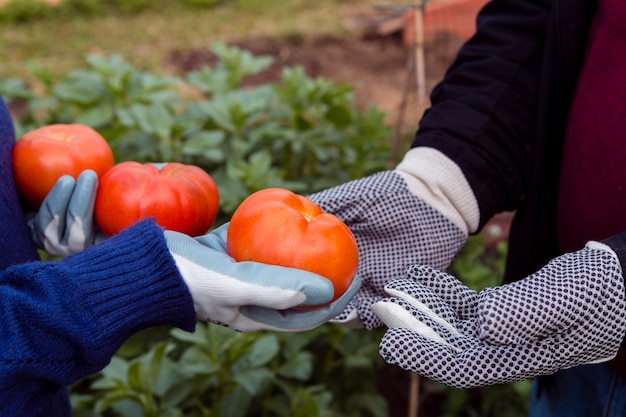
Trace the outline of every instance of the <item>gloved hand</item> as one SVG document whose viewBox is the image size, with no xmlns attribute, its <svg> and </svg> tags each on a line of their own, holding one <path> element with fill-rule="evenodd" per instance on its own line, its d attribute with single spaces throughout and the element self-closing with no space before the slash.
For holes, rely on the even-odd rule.
<svg viewBox="0 0 626 417">
<path fill-rule="evenodd" d="M 332 321 L 351 327 L 365 327 L 369 329 L 381 326 L 381 320 L 371 312 L 370 306 L 384 296 L 383 286 L 390 280 L 403 277 L 407 268 L 413 264 L 424 264 L 439 269 L 446 269 L 467 239 L 468 233 L 477 230 L 479 219 L 478 205 L 470 187 L 458 166 L 439 151 L 429 148 L 416 148 L 409 151 L 396 169 L 379 173 L 307 196 L 325 211 L 335 215 L 344 221 L 354 234 L 359 248 L 359 263 L 358 272 L 363 282 L 362 288 L 339 317 Z"/>
<path fill-rule="evenodd" d="M 84 249 L 103 239 L 104 235 L 98 230 L 93 219 L 93 213 L 98 184 L 98 179 L 96 173 L 90 169 L 81 173 L 76 180 L 68 175 L 61 177 L 46 197 L 37 213 L 28 215 L 28 223 L 33 240 L 39 248 L 54 256 L 66 256 Z"/>
<path fill-rule="evenodd" d="M 603 243 L 589 242 L 583 250 L 559 256 L 537 272 L 522 280 L 476 293 L 448 274 L 423 266 L 413 266 L 408 272 L 409 278 L 390 282 L 385 288 L 390 297 L 373 305 L 372 309 L 389 328 L 380 344 L 380 353 L 387 362 L 456 388 L 466 388 L 514 382 L 582 364 L 606 361 L 615 356 L 626 331 L 626 301 L 623 276 L 619 260 L 611 248 Z"/>
<path fill-rule="evenodd" d="M 209 234 L 195 238 L 180 233 L 169 231 L 164 231 L 167 244 L 181 274 L 191 293 L 198 318 L 216 323 L 241 331 L 270 330 L 288 332 L 308 330 L 323 324 L 341 312 L 360 287 L 360 280 L 357 276 L 345 294 L 330 304 L 315 309 L 294 309 L 292 308 L 326 304 L 333 298 L 334 290 L 330 281 L 318 275 L 301 270 L 250 262 L 236 262 L 226 252 L 227 223 Z"/>
</svg>

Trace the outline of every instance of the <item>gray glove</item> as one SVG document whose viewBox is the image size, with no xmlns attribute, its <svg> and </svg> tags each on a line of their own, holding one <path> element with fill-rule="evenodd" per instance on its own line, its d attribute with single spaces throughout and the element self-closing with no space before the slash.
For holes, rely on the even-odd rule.
<svg viewBox="0 0 626 417">
<path fill-rule="evenodd" d="M 615 356 L 626 331 L 626 299 L 622 271 L 618 258 L 608 245 L 590 241 L 584 249 L 558 257 L 534 274 L 520 281 L 475 292 L 450 275 L 428 267 L 414 266 L 408 272 L 409 278 L 390 282 L 385 291 L 391 296 L 373 305 L 372 309 L 389 328 L 380 344 L 380 353 L 387 362 L 456 388 L 466 388 L 514 382 L 582 364 L 606 361 Z"/>
<path fill-rule="evenodd" d="M 271 330 L 285 332 L 291 332 L 308 330 L 327 322 L 341 312 L 360 287 L 360 280 L 357 276 L 344 294 L 332 303 L 328 304 L 334 295 L 333 285 L 330 281 L 318 275 L 302 270 L 251 262 L 237 262 L 226 253 L 226 240 L 228 223 L 206 235 L 196 238 L 172 231 L 165 231 L 166 242 L 181 274 L 191 293 L 197 315 L 200 320 L 210 321 L 240 331 Z M 309 309 L 295 309 L 295 307 L 318 306 L 323 306 Z"/>
<path fill-rule="evenodd" d="M 424 264 L 440 269 L 448 267 L 459 250 L 465 243 L 469 232 L 475 231 L 478 226 L 479 216 L 477 202 L 459 167 L 440 152 L 430 148 L 415 148 L 408 152 L 400 165 L 394 170 L 379 173 L 308 196 L 325 211 L 333 214 L 343 220 L 355 235 L 359 248 L 359 263 L 358 272 L 363 282 L 361 289 L 343 312 L 334 321 L 350 327 L 365 327 L 369 329 L 381 326 L 381 320 L 371 312 L 370 306 L 384 296 L 383 286 L 390 280 L 403 277 L 408 266 L 415 264 Z"/>
<path fill-rule="evenodd" d="M 105 238 L 103 234 L 98 230 L 93 219 L 93 213 L 98 184 L 98 179 L 96 173 L 90 169 L 81 173 L 76 180 L 68 175 L 61 177 L 46 197 L 37 213 L 28 215 L 28 223 L 32 238 L 38 247 L 55 256 L 66 256 L 84 249 Z"/>
</svg>

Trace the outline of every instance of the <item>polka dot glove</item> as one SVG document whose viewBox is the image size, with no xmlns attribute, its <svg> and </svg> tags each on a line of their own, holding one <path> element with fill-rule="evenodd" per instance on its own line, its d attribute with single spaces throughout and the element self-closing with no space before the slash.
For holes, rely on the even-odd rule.
<svg viewBox="0 0 626 417">
<path fill-rule="evenodd" d="M 389 297 L 371 307 L 389 328 L 380 344 L 380 353 L 386 361 L 452 387 L 465 388 L 507 383 L 552 373 L 558 370 L 578 365 L 609 360 L 615 356 L 626 331 L 626 299 L 621 267 L 615 253 L 606 245 L 591 241 L 584 249 L 556 258 L 539 271 L 520 281 L 497 287 L 492 287 L 476 293 L 448 274 L 423 266 L 412 266 L 408 272 L 409 279 L 396 280 L 385 286 Z"/>
<path fill-rule="evenodd" d="M 382 326 L 380 319 L 371 312 L 371 305 L 385 296 L 384 287 L 389 280 L 403 277 L 408 266 L 412 264 L 423 264 L 444 270 L 467 240 L 468 230 L 476 229 L 478 221 L 478 208 L 472 192 L 459 168 L 442 154 L 429 148 L 416 148 L 409 152 L 397 169 L 378 173 L 368 177 L 351 182 L 308 196 L 324 210 L 337 216 L 345 222 L 355 236 L 359 247 L 359 264 L 357 272 L 362 281 L 362 287 L 343 312 L 332 321 L 351 327 L 365 327 L 370 329 Z"/>
</svg>

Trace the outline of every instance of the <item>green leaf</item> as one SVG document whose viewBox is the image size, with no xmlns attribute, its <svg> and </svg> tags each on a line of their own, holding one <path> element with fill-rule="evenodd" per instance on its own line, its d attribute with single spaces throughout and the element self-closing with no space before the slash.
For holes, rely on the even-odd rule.
<svg viewBox="0 0 626 417">
<path fill-rule="evenodd" d="M 251 401 L 251 397 L 247 390 L 241 386 L 237 386 L 232 392 L 223 398 L 219 412 L 219 417 L 244 417 Z"/>
<path fill-rule="evenodd" d="M 159 376 L 160 371 L 165 359 L 167 354 L 173 350 L 176 347 L 167 341 L 165 341 L 158 344 L 149 351 L 148 355 L 149 363 L 148 362 L 149 368 L 148 366 L 149 371 L 148 376 L 151 386 L 155 385 Z"/>
<path fill-rule="evenodd" d="M 225 91 L 225 87 L 227 84 L 227 74 L 222 71 L 214 71 L 208 66 L 204 65 L 200 70 L 191 72 L 187 74 L 187 80 L 191 85 L 196 87 L 205 94 L 213 94 Z"/>
<path fill-rule="evenodd" d="M 6 102 L 10 102 L 13 99 L 19 98 L 20 99 L 33 99 L 35 96 L 33 92 L 29 90 L 27 86 L 25 81 L 20 79 L 10 78 L 12 79 L 0 79 L 0 94 Z"/>
<path fill-rule="evenodd" d="M 54 88 L 54 94 L 61 100 L 85 105 L 97 103 L 103 94 L 102 84 L 99 77 L 95 74 L 84 71 L 76 71 L 71 74 L 62 82 Z"/>
<path fill-rule="evenodd" d="M 79 114 L 75 119 L 75 123 L 85 124 L 96 129 L 100 127 L 106 126 L 112 122 L 114 116 L 112 107 L 107 106 L 99 106 L 87 110 Z"/>
<path fill-rule="evenodd" d="M 235 375 L 234 380 L 248 392 L 252 396 L 257 395 L 261 390 L 266 382 L 271 378 L 272 374 L 269 370 L 264 368 L 256 369 L 249 370 L 239 373 Z"/>
<path fill-rule="evenodd" d="M 116 391 L 110 393 L 96 403 L 95 408 L 95 412 L 101 413 L 107 410 L 114 404 L 121 401 L 128 400 L 141 404 L 140 398 L 134 393 L 130 391 Z"/>
<path fill-rule="evenodd" d="M 101 371 L 101 374 L 108 379 L 126 382 L 128 373 L 129 363 L 121 357 L 117 356 L 113 356 L 111 360 L 107 366 Z"/>
<path fill-rule="evenodd" d="M 231 47 L 221 43 L 214 43 L 211 48 L 212 52 L 219 58 L 219 61 L 217 69 L 228 75 L 227 80 L 227 88 L 232 89 L 240 87 L 245 77 L 258 73 L 266 69 L 274 62 L 274 58 L 268 55 L 264 56 L 255 57 L 248 51 L 235 47 Z"/>
<path fill-rule="evenodd" d="M 185 378 L 191 378 L 195 377 L 199 375 L 203 376 L 207 376 L 219 372 L 221 369 L 219 363 L 214 363 L 210 361 L 210 358 L 205 355 L 200 355 L 198 352 L 197 356 L 199 362 L 194 363 L 186 362 L 180 363 L 177 371 Z M 189 356 L 187 354 L 186 358 L 187 362 L 189 360 Z"/>
<path fill-rule="evenodd" d="M 126 387 L 122 381 L 115 379 L 103 378 L 99 378 L 90 384 L 90 388 L 96 390 L 122 390 Z"/>
<path fill-rule="evenodd" d="M 268 334 L 261 337 L 252 345 L 246 357 L 248 365 L 252 367 L 257 367 L 265 365 L 279 353 L 280 348 L 277 336 Z"/>
<path fill-rule="evenodd" d="M 133 105 L 130 110 L 131 114 L 137 125 L 142 131 L 155 134 L 159 139 L 168 139 L 170 138 L 174 122 L 174 118 L 172 114 L 165 105 L 158 103 L 154 103 L 148 106 L 144 105 Z"/>
<path fill-rule="evenodd" d="M 295 379 L 302 381 L 306 381 L 311 377 L 313 370 L 313 355 L 309 352 L 303 351 L 292 356 L 279 368 L 278 373 L 282 376 Z"/>
<path fill-rule="evenodd" d="M 170 332 L 171 336 L 178 340 L 195 344 L 203 344 L 207 342 L 208 335 L 205 327 L 197 324 L 195 332 L 188 332 L 177 328 L 173 328 Z"/>
<path fill-rule="evenodd" d="M 195 132 L 189 136 L 182 145 L 181 150 L 184 155 L 197 156 L 201 157 L 208 161 L 216 163 L 222 162 L 225 158 L 225 155 L 223 151 L 219 146 L 224 142 L 225 135 L 223 131 L 217 130 L 210 131 L 201 131 Z"/>
<path fill-rule="evenodd" d="M 286 358 L 290 358 L 292 356 L 297 355 L 306 348 L 307 345 L 317 339 L 324 338 L 326 329 L 323 325 L 317 328 L 307 332 L 298 333 L 297 335 L 285 335 L 292 337 L 287 337 L 281 352 Z M 339 327 L 339 331 L 343 331 L 344 327 Z"/>
<path fill-rule="evenodd" d="M 129 387 L 136 391 L 150 391 L 151 387 L 150 374 L 148 368 L 142 361 L 138 361 L 131 364 L 128 370 L 128 381 Z"/>
<path fill-rule="evenodd" d="M 259 175 L 263 173 L 268 172 L 271 166 L 272 158 L 270 152 L 265 149 L 260 151 L 256 152 L 250 156 L 249 160 L 250 168 L 253 172 Z"/>
<path fill-rule="evenodd" d="M 225 100 L 217 99 L 208 103 L 204 108 L 208 115 L 215 124 L 228 132 L 234 132 L 236 129 L 231 113 L 231 109 L 229 108 L 228 104 Z"/>
<path fill-rule="evenodd" d="M 193 390 L 194 386 L 190 382 L 189 380 L 182 380 L 170 386 L 170 389 L 161 395 L 161 404 L 162 408 L 167 409 L 173 409 L 183 404 L 187 398 L 198 395 Z"/>
</svg>

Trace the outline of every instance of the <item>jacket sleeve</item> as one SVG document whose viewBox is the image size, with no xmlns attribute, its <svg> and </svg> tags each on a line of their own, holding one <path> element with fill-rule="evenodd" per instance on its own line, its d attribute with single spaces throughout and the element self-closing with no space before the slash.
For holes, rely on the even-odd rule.
<svg viewBox="0 0 626 417">
<path fill-rule="evenodd" d="M 126 339 L 138 331 L 157 325 L 175 326 L 193 332 L 196 317 L 191 296 L 167 248 L 162 230 L 151 220 L 146 220 L 103 242 L 57 262 L 33 262 L 10 267 L 0 273 L 0 361 L 0 415 L 33 415 L 51 393 L 103 368 Z"/>
<path fill-rule="evenodd" d="M 550 10 L 550 0 L 490 0 L 478 14 L 476 34 L 464 44 L 442 80 L 431 92 L 431 108 L 424 113 L 412 147 L 424 146 L 438 149 L 458 164 L 466 177 L 477 199 L 480 212 L 480 226 L 484 225 L 496 212 L 515 209 L 523 198 L 531 168 L 538 93 L 543 51 Z"/>
</svg>

